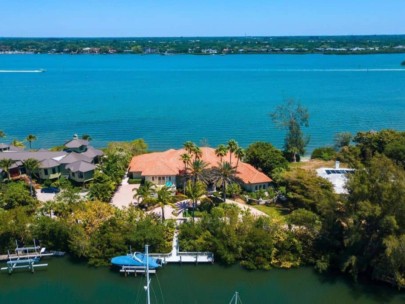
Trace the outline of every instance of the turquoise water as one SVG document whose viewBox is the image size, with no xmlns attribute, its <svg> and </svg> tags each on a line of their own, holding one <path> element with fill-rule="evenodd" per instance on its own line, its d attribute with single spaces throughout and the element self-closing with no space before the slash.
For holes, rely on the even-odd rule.
<svg viewBox="0 0 405 304">
<path fill-rule="evenodd" d="M 46 147 L 63 143 L 75 133 L 91 135 L 96 146 L 103 146 L 106 142 L 114 140 L 127 140 L 142 137 L 149 143 L 151 149 L 162 149 L 181 146 L 184 141 L 191 140 L 199 143 L 203 140 L 214 146 L 234 137 L 243 147 L 256 140 L 270 141 L 280 148 L 283 143 L 283 132 L 273 126 L 267 114 L 285 99 L 295 98 L 308 108 L 311 114 L 310 127 L 306 132 L 312 137 L 308 149 L 332 143 L 334 133 L 344 131 L 378 130 L 384 128 L 405 129 L 405 69 L 401 69 L 400 63 L 405 59 L 404 55 L 372 55 L 350 56 L 300 55 L 172 56 L 157 56 L 113 55 L 109 56 L 33 55 L 0 55 L 0 70 L 46 69 L 46 73 L 0 73 L 0 99 L 2 119 L 0 129 L 8 133 L 8 139 L 24 138 L 30 133 L 37 135 L 38 139 L 33 148 Z"/>
<path fill-rule="evenodd" d="M 152 303 L 181 304 L 195 304 L 200 303 L 212 304 L 229 303 L 235 291 L 239 291 L 243 304 L 298 303 L 322 304 L 327 303 L 357 303 L 361 304 L 370 303 L 405 303 L 405 293 L 378 285 L 355 283 L 340 276 L 331 277 L 318 275 L 310 268 L 293 269 L 288 271 L 275 269 L 267 272 L 261 271 L 248 272 L 237 266 L 227 268 L 216 265 L 168 265 L 158 271 L 157 276 L 152 276 L 152 286 L 151 297 Z M 48 259 L 49 267 L 44 270 L 39 270 L 34 274 L 27 272 L 20 272 L 9 275 L 5 273 L 0 273 L 0 303 L 145 303 L 145 293 L 143 289 L 145 278 L 141 276 L 135 277 L 126 277 L 107 268 L 94 269 L 81 264 L 72 263 L 67 258 L 59 259 Z"/>
</svg>

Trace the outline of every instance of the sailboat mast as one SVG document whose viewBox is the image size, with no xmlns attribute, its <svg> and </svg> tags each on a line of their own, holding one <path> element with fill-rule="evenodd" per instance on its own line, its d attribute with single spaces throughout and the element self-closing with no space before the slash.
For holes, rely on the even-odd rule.
<svg viewBox="0 0 405 304">
<path fill-rule="evenodd" d="M 150 304 L 150 287 L 149 270 L 149 262 L 148 249 L 149 245 L 145 245 L 146 259 L 146 277 L 147 283 L 146 287 L 147 297 L 147 304 Z"/>
</svg>

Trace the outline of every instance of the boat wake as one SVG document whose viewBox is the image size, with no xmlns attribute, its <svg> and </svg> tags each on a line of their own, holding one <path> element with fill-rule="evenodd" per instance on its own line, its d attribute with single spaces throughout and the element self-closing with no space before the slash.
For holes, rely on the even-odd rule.
<svg viewBox="0 0 405 304">
<path fill-rule="evenodd" d="M 43 69 L 38 69 L 36 70 L 0 70 L 0 73 L 41 73 L 46 71 Z"/>
</svg>

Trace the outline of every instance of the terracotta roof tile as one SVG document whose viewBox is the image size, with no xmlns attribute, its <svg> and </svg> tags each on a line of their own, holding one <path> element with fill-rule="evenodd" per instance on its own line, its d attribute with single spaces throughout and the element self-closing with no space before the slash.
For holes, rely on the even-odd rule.
<svg viewBox="0 0 405 304">
<path fill-rule="evenodd" d="M 187 152 L 183 149 L 176 150 L 171 149 L 163 152 L 156 152 L 133 157 L 129 166 L 129 172 L 141 172 L 141 175 L 146 176 L 159 176 L 178 175 L 179 171 L 183 170 L 184 166 L 183 162 L 181 160 L 181 155 Z M 265 183 L 273 181 L 263 173 L 259 171 L 249 164 L 239 161 L 237 169 L 237 177 L 242 180 L 246 184 Z M 220 158 L 215 155 L 215 149 L 206 147 L 202 147 L 202 160 L 208 164 L 208 167 L 214 167 L 220 162 Z M 232 160 L 232 165 L 236 167 L 237 160 L 233 155 Z M 229 152 L 228 155 L 223 158 L 223 161 L 229 161 Z"/>
</svg>

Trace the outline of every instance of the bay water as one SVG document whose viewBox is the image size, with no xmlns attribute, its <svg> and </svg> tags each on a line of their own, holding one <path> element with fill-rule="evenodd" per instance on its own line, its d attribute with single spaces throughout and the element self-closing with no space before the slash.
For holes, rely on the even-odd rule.
<svg viewBox="0 0 405 304">
<path fill-rule="evenodd" d="M 389 128 L 405 130 L 405 69 L 400 64 L 405 58 L 404 54 L 382 55 L 332 56 L 326 55 L 241 55 L 223 56 L 95 55 L 0 55 L 0 97 L 1 129 L 7 134 L 6 142 L 16 138 L 22 140 L 29 134 L 37 135 L 38 140 L 33 143 L 33 148 L 45 148 L 62 144 L 74 134 L 89 134 L 93 139 L 93 145 L 100 147 L 111 141 L 145 138 L 151 150 L 160 150 L 179 147 L 187 140 L 215 146 L 234 137 L 244 147 L 255 141 L 268 141 L 281 148 L 283 144 L 284 131 L 278 129 L 272 124 L 269 113 L 285 100 L 292 98 L 302 103 L 310 112 L 310 127 L 304 130 L 311 138 L 307 151 L 319 146 L 332 145 L 334 133 L 345 131 L 353 132 Z M 3 73 L 8 70 L 32 70 L 45 69 L 44 73 Z"/>
<path fill-rule="evenodd" d="M 167 265 L 157 271 L 157 275 L 151 275 L 151 303 L 184 304 L 196 303 L 213 304 L 229 303 L 235 291 L 239 292 L 243 304 L 297 303 L 346 303 L 405 303 L 405 292 L 384 286 L 361 282 L 355 283 L 347 277 L 327 275 L 318 275 L 309 267 L 287 270 L 274 269 L 269 271 L 245 271 L 238 266 L 226 267 L 215 265 L 181 265 Z M 106 267 L 94 268 L 89 267 L 84 264 L 72 262 L 69 258 L 55 258 L 47 260 L 49 265 L 46 269 L 38 270 L 33 274 L 26 271 L 19 271 L 9 275 L 5 272 L 0 273 L 0 303 L 117 303 L 146 303 L 144 286 L 146 281 L 144 276 L 124 276 L 117 271 Z"/>
</svg>

